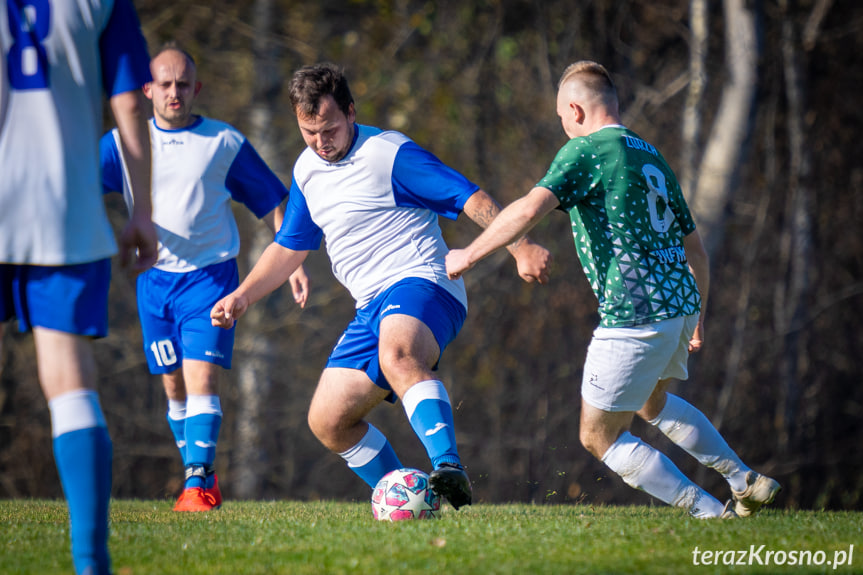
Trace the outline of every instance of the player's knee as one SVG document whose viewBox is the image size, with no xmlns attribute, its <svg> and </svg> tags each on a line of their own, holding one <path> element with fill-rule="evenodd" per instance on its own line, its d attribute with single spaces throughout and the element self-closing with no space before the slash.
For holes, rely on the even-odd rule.
<svg viewBox="0 0 863 575">
<path fill-rule="evenodd" d="M 314 405 L 309 411 L 307 418 L 307 422 L 310 429 L 317 439 L 326 446 L 328 447 L 333 443 L 333 439 L 336 433 L 336 427 L 327 416 L 326 411 L 314 408 Z"/>
<path fill-rule="evenodd" d="M 412 385 L 416 382 L 435 378 L 434 373 L 424 361 L 400 350 L 394 350 L 387 353 L 382 352 L 379 358 L 381 370 L 396 393 L 400 396 Z"/>
<path fill-rule="evenodd" d="M 579 437 L 582 444 L 588 452 L 598 459 L 602 459 L 609 446 L 614 442 L 619 432 L 607 428 L 599 425 L 587 423 L 580 426 Z"/>
<path fill-rule="evenodd" d="M 311 410 L 307 419 L 310 429 L 315 436 L 326 448 L 335 453 L 340 453 L 348 449 L 357 443 L 356 439 L 353 435 L 352 430 L 347 421 L 329 411 L 319 411 L 314 414 Z"/>
<path fill-rule="evenodd" d="M 413 363 L 412 359 L 402 348 L 390 347 L 388 348 L 381 348 L 379 352 L 379 358 L 380 366 L 383 372 L 390 375 L 395 376 L 409 369 L 409 366 Z"/>
</svg>

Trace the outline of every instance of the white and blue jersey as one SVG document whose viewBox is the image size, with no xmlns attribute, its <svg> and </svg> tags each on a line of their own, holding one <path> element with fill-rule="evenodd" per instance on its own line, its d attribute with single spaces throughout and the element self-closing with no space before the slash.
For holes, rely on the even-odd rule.
<svg viewBox="0 0 863 575">
<path fill-rule="evenodd" d="M 161 130 L 152 119 L 149 123 L 152 149 L 152 215 L 159 241 L 159 257 L 154 267 L 137 278 L 138 309 L 149 368 L 155 374 L 172 372 L 181 366 L 184 358 L 205 361 L 230 369 L 235 331 L 211 326 L 209 311 L 216 301 L 232 292 L 239 285 L 236 257 L 240 247 L 239 233 L 231 205 L 232 200 L 244 204 L 260 219 L 278 206 L 288 194 L 288 189 L 263 161 L 250 143 L 239 131 L 221 121 L 200 117 L 188 127 L 174 130 Z M 131 211 L 131 192 L 117 131 L 113 130 L 102 137 L 101 155 L 104 192 L 122 191 Z"/>
<path fill-rule="evenodd" d="M 262 160 L 254 148 L 240 132 L 226 123 L 208 118 L 200 117 L 188 127 L 174 130 L 165 130 L 158 127 L 153 119 L 149 123 L 152 147 L 152 218 L 157 230 L 159 245 L 159 258 L 154 268 L 170 272 L 187 272 L 232 259 L 238 254 L 240 246 L 239 230 L 231 208 L 231 200 L 244 204 L 260 219 L 279 205 L 288 194 L 287 188 Z M 116 129 L 102 137 L 101 152 L 104 192 L 122 191 L 128 205 L 132 201 L 128 177 L 120 149 L 119 137 Z"/>
<path fill-rule="evenodd" d="M 356 124 L 354 141 L 348 154 L 338 162 L 329 163 L 307 148 L 295 164 L 291 191 L 284 221 L 275 241 L 285 247 L 299 251 L 318 249 L 323 236 L 335 276 L 350 292 L 356 301 L 357 312 L 328 358 L 327 368 L 348 368 L 364 371 L 374 383 L 384 389 L 392 390 L 380 367 L 378 349 L 381 320 L 391 314 L 405 314 L 419 319 L 432 331 L 441 353 L 456 336 L 466 318 L 467 302 L 463 280 L 449 280 L 445 267 L 445 257 L 448 251 L 438 224 L 438 214 L 456 220 L 467 200 L 480 188 L 402 134 Z"/>
<path fill-rule="evenodd" d="M 389 287 L 406 278 L 426 279 L 442 287 L 467 308 L 467 301 L 463 280 L 450 280 L 446 274 L 445 257 L 449 250 L 443 239 L 437 219 L 439 215 L 452 219 L 458 218 L 468 198 L 480 188 L 402 134 L 356 124 L 355 140 L 349 153 L 338 162 L 329 163 L 307 148 L 295 163 L 291 192 L 284 222 L 276 237 L 276 242 L 285 247 L 299 251 L 318 249 L 323 236 L 335 276 L 353 295 L 357 308 L 362 308 Z"/>
<path fill-rule="evenodd" d="M 109 96 L 138 89 L 150 79 L 149 55 L 131 0 L 23 1 L 0 2 L 0 167 L 0 263 L 58 266 L 84 263 L 106 258 L 116 253 L 116 245 L 100 193 L 98 142 L 103 129 L 102 102 L 103 91 Z"/>
</svg>

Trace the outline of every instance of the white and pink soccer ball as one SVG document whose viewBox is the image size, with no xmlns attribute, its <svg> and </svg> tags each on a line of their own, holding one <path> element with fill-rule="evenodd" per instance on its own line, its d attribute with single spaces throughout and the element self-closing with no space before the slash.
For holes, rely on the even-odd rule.
<svg viewBox="0 0 863 575">
<path fill-rule="evenodd" d="M 417 469 L 404 468 L 390 472 L 379 481 L 373 492 L 371 504 L 375 519 L 383 521 L 396 521 L 416 519 L 428 519 L 438 517 L 441 503 L 440 497 L 429 488 L 429 478 L 427 474 Z"/>
</svg>

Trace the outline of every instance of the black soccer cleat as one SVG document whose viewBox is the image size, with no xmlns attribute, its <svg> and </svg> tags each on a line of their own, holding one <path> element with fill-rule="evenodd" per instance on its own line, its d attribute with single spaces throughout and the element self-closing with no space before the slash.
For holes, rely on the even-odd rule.
<svg viewBox="0 0 863 575">
<path fill-rule="evenodd" d="M 443 463 L 429 475 L 429 483 L 433 492 L 446 499 L 456 510 L 465 505 L 470 505 L 472 501 L 472 490 L 468 476 L 461 465 L 448 463 Z"/>
</svg>

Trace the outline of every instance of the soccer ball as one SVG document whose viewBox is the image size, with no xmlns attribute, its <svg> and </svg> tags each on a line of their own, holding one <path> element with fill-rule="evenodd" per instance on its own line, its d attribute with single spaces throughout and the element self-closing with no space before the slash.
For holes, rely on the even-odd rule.
<svg viewBox="0 0 863 575">
<path fill-rule="evenodd" d="M 440 497 L 429 488 L 429 476 L 422 471 L 410 468 L 403 468 L 388 473 L 377 483 L 372 496 L 372 508 L 375 519 L 383 521 L 397 521 L 415 519 L 428 519 L 438 517 L 441 503 Z"/>
</svg>

